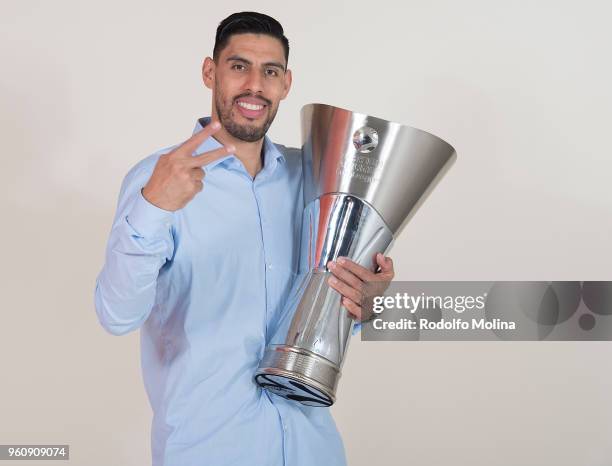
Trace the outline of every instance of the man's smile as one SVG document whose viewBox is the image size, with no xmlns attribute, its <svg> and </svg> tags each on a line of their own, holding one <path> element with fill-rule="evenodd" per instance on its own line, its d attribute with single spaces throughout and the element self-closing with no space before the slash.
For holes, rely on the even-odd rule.
<svg viewBox="0 0 612 466">
<path fill-rule="evenodd" d="M 268 106 L 262 99 L 251 97 L 243 97 L 237 99 L 235 103 L 237 108 L 241 115 L 247 118 L 252 119 L 259 118 L 265 115 L 267 106 Z"/>
</svg>

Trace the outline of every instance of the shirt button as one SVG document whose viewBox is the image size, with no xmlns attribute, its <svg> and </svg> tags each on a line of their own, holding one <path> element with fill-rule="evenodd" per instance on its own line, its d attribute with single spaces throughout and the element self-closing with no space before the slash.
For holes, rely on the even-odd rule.
<svg viewBox="0 0 612 466">
<path fill-rule="evenodd" d="M 268 264 L 267 267 L 270 271 L 271 270 L 273 269 L 273 266 L 270 264 Z"/>
</svg>

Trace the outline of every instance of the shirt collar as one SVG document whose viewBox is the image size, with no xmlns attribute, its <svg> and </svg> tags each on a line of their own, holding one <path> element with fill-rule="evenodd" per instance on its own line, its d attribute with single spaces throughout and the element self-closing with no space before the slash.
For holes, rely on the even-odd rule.
<svg viewBox="0 0 612 466">
<path fill-rule="evenodd" d="M 267 136 L 264 136 L 264 142 L 263 146 L 264 154 L 264 165 L 261 171 L 271 171 L 275 168 L 277 163 L 285 161 L 285 156 Z M 222 146 L 212 135 L 200 145 L 196 151 L 196 155 L 213 150 Z M 211 169 L 219 165 L 230 166 L 230 164 L 239 162 L 233 153 L 216 160 L 206 165 L 206 170 Z M 211 117 L 201 117 L 196 123 L 193 133 L 194 134 L 200 131 L 211 121 Z"/>
</svg>

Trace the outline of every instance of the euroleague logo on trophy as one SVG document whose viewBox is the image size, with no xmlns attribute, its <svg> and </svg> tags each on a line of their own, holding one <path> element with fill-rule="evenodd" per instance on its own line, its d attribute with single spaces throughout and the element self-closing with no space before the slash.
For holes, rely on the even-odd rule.
<svg viewBox="0 0 612 466">
<path fill-rule="evenodd" d="M 375 149 L 378 144 L 378 133 L 375 129 L 368 127 L 362 127 L 356 131 L 353 135 L 353 143 L 358 152 L 363 153 L 367 153 L 371 152 Z"/>
</svg>

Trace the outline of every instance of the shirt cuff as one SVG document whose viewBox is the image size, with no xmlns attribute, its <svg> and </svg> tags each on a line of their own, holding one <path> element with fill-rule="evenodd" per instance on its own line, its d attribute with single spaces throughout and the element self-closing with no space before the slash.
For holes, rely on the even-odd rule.
<svg viewBox="0 0 612 466">
<path fill-rule="evenodd" d="M 152 204 L 143 197 L 141 189 L 138 193 L 134 204 L 131 210 L 126 217 L 128 224 L 141 236 L 146 238 L 154 236 L 164 231 L 169 231 L 173 220 L 173 212 L 162 209 Z"/>
</svg>

